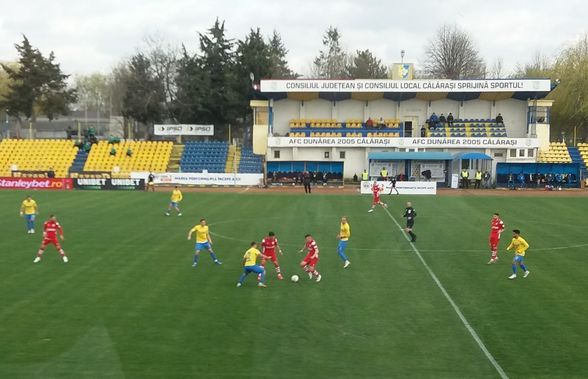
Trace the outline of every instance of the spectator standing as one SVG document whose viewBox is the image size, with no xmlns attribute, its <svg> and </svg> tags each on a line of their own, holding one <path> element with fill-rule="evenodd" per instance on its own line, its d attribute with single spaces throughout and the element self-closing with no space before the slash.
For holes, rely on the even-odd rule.
<svg viewBox="0 0 588 379">
<path fill-rule="evenodd" d="M 525 177 L 523 173 L 519 173 L 517 177 L 519 184 L 519 188 L 521 188 L 521 189 L 525 187 Z"/>
<path fill-rule="evenodd" d="M 444 127 L 446 122 L 446 119 L 443 113 L 442 113 L 439 118 L 439 122 L 441 127 Z"/>
<path fill-rule="evenodd" d="M 369 181 L 369 174 L 367 170 L 365 168 L 364 171 L 362 173 L 362 181 Z"/>
<path fill-rule="evenodd" d="M 310 194 L 311 192 L 311 174 L 307 171 L 303 173 L 302 179 L 304 187 L 305 193 Z"/>
<path fill-rule="evenodd" d="M 430 122 L 433 126 L 433 128 L 436 128 L 438 126 L 439 122 L 439 118 L 434 111 L 430 117 Z"/>
<path fill-rule="evenodd" d="M 469 188 L 469 173 L 467 169 L 463 168 L 461 172 L 462 188 L 462 189 L 466 189 Z"/>
<path fill-rule="evenodd" d="M 481 170 L 478 169 L 475 174 L 475 189 L 480 189 L 481 187 L 482 178 L 482 174 Z"/>
<path fill-rule="evenodd" d="M 381 171 L 380 172 L 380 180 L 387 181 L 388 175 L 388 173 L 386 167 L 382 167 Z"/>
<path fill-rule="evenodd" d="M 496 117 L 496 123 L 501 125 L 504 126 L 504 121 L 502 116 L 500 112 Z"/>
<path fill-rule="evenodd" d="M 508 177 L 508 188 L 511 189 L 515 189 L 514 181 L 514 177 L 512 173 L 510 173 Z"/>
<path fill-rule="evenodd" d="M 421 137 L 424 137 L 422 138 L 426 137 L 426 130 L 425 126 L 422 126 L 421 129 Z"/>
<path fill-rule="evenodd" d="M 484 184 L 484 188 L 489 189 L 490 187 L 490 183 L 491 177 L 490 173 L 486 170 L 484 173 L 482 179 L 483 177 Z"/>
<path fill-rule="evenodd" d="M 371 117 L 368 117 L 368 118 L 366 122 L 366 127 L 369 128 L 373 128 L 374 124 L 373 119 L 372 121 Z"/>
<path fill-rule="evenodd" d="M 450 112 L 447 117 L 447 123 L 449 127 L 453 127 L 454 118 L 451 112 Z"/>
</svg>

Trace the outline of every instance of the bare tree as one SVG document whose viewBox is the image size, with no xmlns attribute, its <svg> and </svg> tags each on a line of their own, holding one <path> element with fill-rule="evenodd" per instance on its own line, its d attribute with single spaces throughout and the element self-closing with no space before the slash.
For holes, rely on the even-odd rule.
<svg viewBox="0 0 588 379">
<path fill-rule="evenodd" d="M 518 78 L 536 78 L 549 77 L 553 70 L 554 64 L 550 58 L 546 55 L 539 51 L 536 51 L 532 59 L 529 63 L 523 64 L 517 64 L 513 77 Z"/>
<path fill-rule="evenodd" d="M 470 35 L 455 25 L 443 25 L 437 32 L 434 38 L 430 40 L 426 48 L 425 55 L 425 72 L 427 76 L 438 78 L 456 79 L 473 78 L 484 78 L 486 69 L 485 64 L 478 51 Z"/>
<path fill-rule="evenodd" d="M 503 62 L 503 58 L 501 57 L 497 57 L 499 58 L 496 58 L 491 68 L 488 73 L 488 77 L 491 79 L 500 79 L 503 77 L 504 73 Z"/>
<path fill-rule="evenodd" d="M 348 54 L 341 45 L 341 34 L 336 27 L 330 26 L 325 33 L 322 41 L 324 48 L 323 50 L 319 51 L 319 55 L 313 60 L 313 75 L 318 78 L 325 79 L 342 79 L 347 77 L 346 70 L 347 63 L 349 62 L 350 58 Z"/>
<path fill-rule="evenodd" d="M 145 55 L 150 62 L 155 77 L 160 81 L 163 86 L 165 94 L 164 104 L 167 118 L 174 119 L 173 105 L 176 98 L 177 88 L 176 79 L 178 67 L 178 62 L 180 55 L 180 48 L 165 40 L 165 38 L 159 35 L 150 35 L 145 37 L 144 41 L 146 48 Z"/>
</svg>

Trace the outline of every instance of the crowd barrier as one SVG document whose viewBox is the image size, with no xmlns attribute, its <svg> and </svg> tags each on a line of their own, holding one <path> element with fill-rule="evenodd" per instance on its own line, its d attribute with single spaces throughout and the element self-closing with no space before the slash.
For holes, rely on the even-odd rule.
<svg viewBox="0 0 588 379">
<path fill-rule="evenodd" d="M 208 185 L 231 186 L 258 186 L 262 182 L 263 174 L 243 174 L 239 173 L 235 174 L 217 173 L 160 173 L 155 175 L 154 183 L 164 185 Z M 131 178 L 143 179 L 147 179 L 149 173 L 141 172 L 131 172 Z"/>
<path fill-rule="evenodd" d="M 437 191 L 437 183 L 433 181 L 429 182 L 415 181 L 396 181 L 396 188 L 401 195 L 436 195 Z M 361 181 L 361 194 L 372 194 L 372 189 L 373 181 Z M 378 181 L 377 184 L 384 187 L 382 194 L 397 193 L 392 188 L 392 183 L 388 181 Z"/>
<path fill-rule="evenodd" d="M 73 180 L 73 185 L 75 189 L 86 190 L 145 190 L 145 179 L 121 179 L 99 178 L 79 178 Z"/>
</svg>

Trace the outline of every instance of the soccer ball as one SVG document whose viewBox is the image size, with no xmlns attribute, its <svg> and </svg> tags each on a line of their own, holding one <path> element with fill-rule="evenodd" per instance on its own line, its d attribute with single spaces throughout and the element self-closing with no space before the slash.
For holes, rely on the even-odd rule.
<svg viewBox="0 0 588 379">
<path fill-rule="evenodd" d="M 291 281 L 295 283 L 299 281 L 299 276 L 297 275 L 292 275 L 291 280 Z"/>
</svg>

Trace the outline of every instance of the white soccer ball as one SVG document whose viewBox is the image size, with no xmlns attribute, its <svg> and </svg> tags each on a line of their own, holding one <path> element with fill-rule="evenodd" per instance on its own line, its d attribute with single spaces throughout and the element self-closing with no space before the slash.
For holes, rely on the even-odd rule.
<svg viewBox="0 0 588 379">
<path fill-rule="evenodd" d="M 295 283 L 299 281 L 299 276 L 297 275 L 292 275 L 291 280 L 291 281 Z"/>
</svg>

